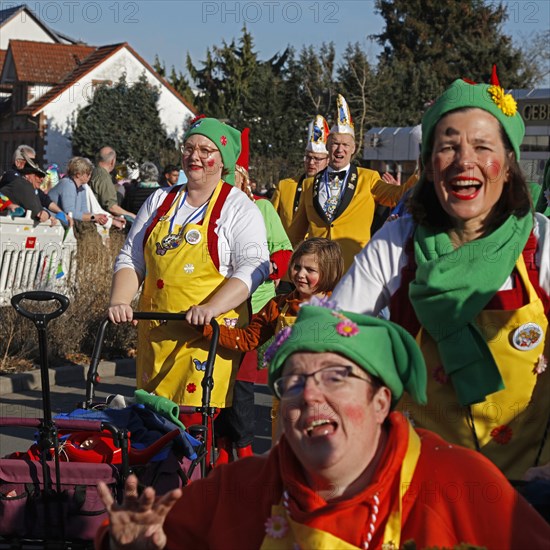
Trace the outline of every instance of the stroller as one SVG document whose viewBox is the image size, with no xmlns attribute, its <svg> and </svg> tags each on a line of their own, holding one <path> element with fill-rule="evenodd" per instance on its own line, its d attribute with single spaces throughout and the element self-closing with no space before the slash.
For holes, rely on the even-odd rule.
<svg viewBox="0 0 550 550">
<path fill-rule="evenodd" d="M 201 413 L 203 422 L 186 427 L 189 435 L 200 444 L 197 449 L 197 457 L 189 467 L 187 475 L 190 479 L 196 466 L 200 464 L 200 473 L 203 478 L 214 466 L 214 455 L 207 450 L 214 448 L 214 437 L 213 422 L 216 412 L 216 408 L 210 406 L 211 394 L 214 383 L 213 372 L 219 337 L 219 326 L 216 320 L 212 319 L 210 323 L 213 331 L 201 386 L 202 386 L 201 407 L 179 406 L 179 414 L 186 414 Z M 98 406 L 94 403 L 95 389 L 101 380 L 98 371 L 106 329 L 110 322 L 106 317 L 100 325 L 96 337 L 86 381 L 86 399 L 80 404 L 82 408 L 87 410 Z M 148 312 L 136 312 L 133 313 L 133 320 L 185 321 L 186 312 L 176 313 Z"/>
<path fill-rule="evenodd" d="M 52 417 L 50 394 L 46 329 L 49 322 L 62 314 L 69 307 L 69 299 L 53 292 L 31 291 L 12 297 L 12 304 L 18 313 L 32 320 L 37 327 L 40 353 L 41 388 L 43 411 L 43 419 L 0 418 L 0 427 L 33 427 L 37 429 L 37 441 L 29 450 L 0 459 L 0 548 L 93 548 L 92 541 L 98 527 L 107 515 L 96 491 L 97 481 L 104 481 L 110 488 L 116 501 L 121 501 L 125 479 L 134 472 L 143 485 L 152 485 L 160 494 L 204 475 L 214 461 L 206 455 L 206 443 L 212 431 L 211 425 L 215 411 L 209 404 L 213 369 L 219 331 L 216 321 L 212 323 L 214 333 L 204 376 L 202 407 L 182 409 L 202 413 L 203 423 L 189 428 L 195 437 L 162 420 L 161 432 L 156 441 L 145 449 L 138 449 L 133 440 L 135 434 L 115 417 L 103 416 L 106 406 L 93 403 L 95 386 L 99 383 L 98 365 L 104 335 L 108 320 L 104 320 L 100 327 L 87 377 L 85 400 L 80 405 L 82 411 L 93 413 L 89 416 L 69 414 Z M 57 302 L 57 309 L 48 313 L 34 313 L 22 307 L 22 300 L 38 302 Z M 182 320 L 186 314 L 158 314 L 164 318 Z M 136 318 L 151 319 L 151 314 L 136 313 Z M 185 453 L 175 444 L 182 441 Z M 148 420 L 153 413 L 144 411 Z M 156 461 L 151 457 L 157 451 Z"/>
</svg>

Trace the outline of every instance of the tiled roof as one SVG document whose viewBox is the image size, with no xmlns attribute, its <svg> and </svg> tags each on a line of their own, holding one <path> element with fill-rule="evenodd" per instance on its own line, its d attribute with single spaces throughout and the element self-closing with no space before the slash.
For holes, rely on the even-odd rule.
<svg viewBox="0 0 550 550">
<path fill-rule="evenodd" d="M 57 85 L 53 87 L 36 101 L 28 105 L 17 113 L 34 116 L 48 103 L 60 94 L 72 84 L 77 81 L 90 71 L 117 51 L 125 46 L 125 43 L 123 43 L 94 48 L 90 48 L 93 52 L 80 64 L 75 67 L 73 71 L 67 74 L 63 80 Z"/>
<path fill-rule="evenodd" d="M 142 58 L 126 43 L 109 45 L 96 48 L 92 48 L 93 53 L 90 55 L 57 85 L 53 87 L 41 97 L 24 108 L 17 114 L 35 116 L 42 110 L 41 109 L 60 94 L 75 82 L 76 82 L 120 49 L 127 48 L 150 72 L 156 76 L 160 83 L 172 91 L 176 97 L 188 107 L 194 115 L 197 110 L 188 102 L 166 81 L 162 79 L 146 61 Z"/>
<path fill-rule="evenodd" d="M 0 75 L 1 75 L 3 67 L 3 66 L 7 52 L 6 50 L 0 50 Z"/>
<path fill-rule="evenodd" d="M 17 80 L 23 82 L 29 82 L 43 84 L 57 84 L 82 64 L 97 48 L 85 45 L 65 44 L 53 44 L 40 42 L 16 40 L 11 40 L 9 48 L 13 58 Z"/>
</svg>

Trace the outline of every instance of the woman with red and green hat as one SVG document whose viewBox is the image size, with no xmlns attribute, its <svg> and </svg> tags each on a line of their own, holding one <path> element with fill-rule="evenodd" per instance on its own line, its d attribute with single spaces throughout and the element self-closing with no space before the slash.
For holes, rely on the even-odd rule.
<svg viewBox="0 0 550 550">
<path fill-rule="evenodd" d="M 502 89 L 494 69 L 491 84 L 479 84 L 457 79 L 425 113 L 422 123 L 422 153 L 424 168 L 409 205 L 411 216 L 386 224 L 358 256 L 332 296 L 340 307 L 375 315 L 389 306 L 391 318 L 416 336 L 426 359 L 428 380 L 428 402 L 426 407 L 415 406 L 406 395 L 401 404 L 417 425 L 435 431 L 448 440 L 480 451 L 497 465 L 509 479 L 522 479 L 527 469 L 550 462 L 550 438 L 547 433 L 550 414 L 550 373 L 545 369 L 550 355 L 548 324 L 550 284 L 550 221 L 533 210 L 528 186 L 518 164 L 525 127 L 512 96 Z"/>
<path fill-rule="evenodd" d="M 110 530 L 100 529 L 96 549 L 140 548 L 157 549 L 207 548 L 254 549 L 320 549 L 485 548 L 503 550 L 546 549 L 550 528 L 525 500 L 517 495 L 500 471 L 479 453 L 449 444 L 432 432 L 414 428 L 403 414 L 392 410 L 405 390 L 419 403 L 426 403 L 426 372 L 423 357 L 412 336 L 395 324 L 373 317 L 334 310 L 328 307 L 306 305 L 301 308 L 295 324 L 281 331 L 270 352 L 269 385 L 279 399 L 284 433 L 269 454 L 251 457 L 215 469 L 208 477 L 156 499 L 154 490 L 148 487 L 138 498 L 136 477 L 128 479 L 122 504 L 115 504 L 108 488 L 100 483 L 99 491 L 110 517 Z"/>
<path fill-rule="evenodd" d="M 264 224 L 260 212 L 243 193 L 228 183 L 233 181 L 236 160 L 240 151 L 240 132 L 216 119 L 203 117 L 195 120 L 185 135 L 182 149 L 182 165 L 188 180 L 186 185 L 160 189 L 150 196 L 141 208 L 116 262 L 108 316 L 115 323 L 133 321 L 131 302 L 143 283 L 139 304 L 139 311 L 168 312 L 187 311 L 187 321 L 193 325 L 208 324 L 213 317 L 220 323 L 246 327 L 248 320 L 247 298 L 269 275 L 269 256 Z M 180 322 L 140 321 L 138 329 L 137 386 L 182 405 L 201 406 L 203 366 L 207 358 L 208 342 L 192 327 Z M 211 406 L 222 408 L 231 405 L 233 383 L 242 354 L 228 350 L 220 350 L 216 358 Z"/>
</svg>

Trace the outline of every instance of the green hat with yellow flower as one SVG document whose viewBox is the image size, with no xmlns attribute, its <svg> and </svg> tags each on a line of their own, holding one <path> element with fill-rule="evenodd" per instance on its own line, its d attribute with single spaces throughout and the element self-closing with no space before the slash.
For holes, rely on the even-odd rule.
<svg viewBox="0 0 550 550">
<path fill-rule="evenodd" d="M 433 143 L 433 132 L 437 123 L 445 114 L 458 109 L 470 107 L 485 110 L 494 116 L 502 125 L 512 145 L 517 160 L 520 160 L 520 146 L 523 140 L 525 132 L 525 125 L 518 111 L 515 99 L 500 86 L 496 72 L 496 66 L 493 66 L 491 84 L 477 84 L 464 79 L 455 80 L 452 84 L 434 103 L 425 113 L 422 120 L 422 155 L 424 162 L 428 161 Z"/>
<path fill-rule="evenodd" d="M 202 115 L 193 120 L 190 127 L 184 135 L 184 144 L 190 136 L 197 134 L 205 136 L 214 143 L 221 153 L 224 169 L 228 171 L 227 175 L 222 176 L 225 182 L 235 185 L 234 175 L 236 162 L 239 156 L 241 148 L 241 133 L 236 129 L 214 118 L 208 118 Z"/>
<path fill-rule="evenodd" d="M 323 305 L 306 305 L 301 307 L 295 324 L 278 333 L 273 344 L 265 353 L 265 359 L 269 364 L 269 384 L 272 389 L 275 381 L 281 376 L 285 361 L 292 354 L 298 352 L 330 352 L 342 355 L 354 362 L 368 373 L 382 380 L 383 384 L 389 388 L 392 394 L 392 403 L 395 404 L 406 390 L 417 403 L 426 404 L 426 367 L 423 356 L 413 337 L 403 328 L 389 321 L 365 315 L 338 311 L 332 308 L 329 300 Z"/>
</svg>

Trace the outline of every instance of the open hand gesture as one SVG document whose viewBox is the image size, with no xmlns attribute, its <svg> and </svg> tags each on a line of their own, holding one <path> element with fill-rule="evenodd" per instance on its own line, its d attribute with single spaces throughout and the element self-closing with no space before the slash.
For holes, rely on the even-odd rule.
<svg viewBox="0 0 550 550">
<path fill-rule="evenodd" d="M 163 526 L 165 520 L 168 513 L 183 493 L 180 489 L 173 490 L 156 499 L 155 489 L 148 487 L 138 497 L 138 481 L 135 475 L 130 475 L 126 481 L 123 500 L 122 504 L 117 504 L 106 484 L 102 482 L 98 482 L 98 493 L 106 508 L 109 515 L 110 527 L 111 549 L 160 550 L 166 546 L 167 541 Z"/>
</svg>

